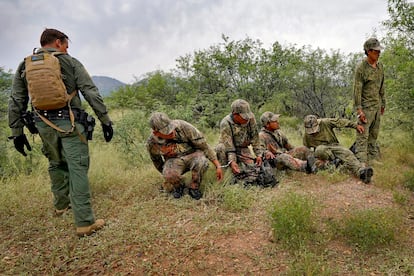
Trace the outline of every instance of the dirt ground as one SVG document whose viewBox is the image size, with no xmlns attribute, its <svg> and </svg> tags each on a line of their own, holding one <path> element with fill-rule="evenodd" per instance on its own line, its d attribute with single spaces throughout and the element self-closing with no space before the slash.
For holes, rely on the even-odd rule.
<svg viewBox="0 0 414 276">
<path fill-rule="evenodd" d="M 199 236 L 194 234 L 186 237 L 195 241 L 186 248 L 177 248 L 176 256 L 163 256 L 159 254 L 147 254 L 142 261 L 151 263 L 151 267 L 130 270 L 130 274 L 183 275 L 275 275 L 286 274 L 292 264 L 292 253 L 282 249 L 273 241 L 268 221 L 261 219 L 266 216 L 265 210 L 258 208 L 253 208 L 254 212 L 249 218 L 253 224 L 250 230 L 218 236 L 212 235 L 206 232 Z M 394 203 L 392 191 L 379 188 L 375 186 L 375 180 L 369 185 L 363 183 L 355 178 L 350 177 L 343 181 L 336 183 L 324 183 L 320 176 L 305 176 L 296 175 L 293 181 L 307 183 L 294 188 L 295 192 L 313 195 L 320 202 L 322 207 L 319 214 L 324 221 L 342 217 L 351 210 L 393 207 Z M 383 275 L 374 268 L 364 268 L 367 264 L 357 264 L 362 261 L 355 259 L 353 248 L 339 241 L 333 240 L 327 244 L 325 249 L 331 257 L 326 262 L 333 272 L 328 275 L 355 275 L 356 271 L 364 271 L 371 275 Z M 410 236 L 414 234 L 414 218 L 408 211 L 405 221 Z M 281 186 L 266 192 L 276 194 L 286 187 L 292 188 L 293 184 L 285 179 Z M 190 222 L 185 227 L 189 230 L 197 226 Z M 166 252 L 174 251 L 170 245 L 166 245 Z M 413 197 L 412 195 L 408 205 L 413 206 Z M 411 248 L 414 248 L 414 242 L 411 238 Z"/>
</svg>

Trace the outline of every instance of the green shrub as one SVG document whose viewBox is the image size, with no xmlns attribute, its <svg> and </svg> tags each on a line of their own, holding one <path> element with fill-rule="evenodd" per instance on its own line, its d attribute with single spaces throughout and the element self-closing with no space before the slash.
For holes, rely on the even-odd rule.
<svg viewBox="0 0 414 276">
<path fill-rule="evenodd" d="M 129 111 L 123 115 L 119 121 L 116 121 L 114 125 L 114 132 L 115 130 L 114 141 L 116 146 L 126 160 L 128 160 L 130 165 L 136 166 L 144 162 L 150 162 L 148 154 L 146 148 L 146 141 L 150 134 L 150 128 L 148 123 L 148 119 L 144 112 L 138 111 Z"/>
<path fill-rule="evenodd" d="M 405 180 L 404 183 L 404 187 L 405 187 L 411 191 L 413 191 L 414 193 L 414 170 L 413 170 L 406 172 L 404 175 Z"/>
<path fill-rule="evenodd" d="M 314 218 L 314 210 L 316 206 L 314 200 L 308 197 L 294 193 L 288 193 L 281 201 L 274 203 L 270 214 L 271 218 L 271 225 L 274 237 L 288 247 L 298 248 L 308 242 L 313 236 L 315 223 Z"/>
<path fill-rule="evenodd" d="M 342 234 L 348 242 L 350 244 L 363 250 L 369 250 L 379 246 L 392 244 L 396 239 L 396 234 L 400 227 L 402 222 L 401 215 L 396 210 L 390 209 L 369 209 L 367 210 L 359 210 L 354 212 L 349 216 L 343 220 Z"/>
</svg>

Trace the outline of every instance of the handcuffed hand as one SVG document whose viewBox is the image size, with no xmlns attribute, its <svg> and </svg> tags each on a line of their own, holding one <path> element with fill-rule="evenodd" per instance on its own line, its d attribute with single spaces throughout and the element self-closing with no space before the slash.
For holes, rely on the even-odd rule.
<svg viewBox="0 0 414 276">
<path fill-rule="evenodd" d="M 110 122 L 106 124 L 102 123 L 102 127 L 104 138 L 106 142 L 110 142 L 113 136 L 113 131 L 112 122 Z"/>
<path fill-rule="evenodd" d="M 15 149 L 24 156 L 28 156 L 27 155 L 24 149 L 24 147 L 25 145 L 28 151 L 29 151 L 33 150 L 32 149 L 27 139 L 25 134 L 21 134 L 23 135 L 16 136 L 12 136 L 8 137 L 9 139 L 13 140 Z"/>
</svg>

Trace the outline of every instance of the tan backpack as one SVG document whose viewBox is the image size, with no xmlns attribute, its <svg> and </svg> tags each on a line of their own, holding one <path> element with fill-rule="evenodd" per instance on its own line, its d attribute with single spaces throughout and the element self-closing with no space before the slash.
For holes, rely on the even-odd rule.
<svg viewBox="0 0 414 276">
<path fill-rule="evenodd" d="M 44 52 L 40 53 L 35 53 L 25 58 L 25 71 L 29 94 L 33 108 L 37 115 L 47 124 L 57 130 L 64 133 L 71 133 L 74 129 L 74 117 L 70 107 L 70 101 L 76 93 L 76 90 L 69 95 L 62 79 L 62 75 L 59 60 L 56 56 L 65 53 L 59 52 Z M 64 107 L 69 106 L 70 116 L 72 127 L 70 130 L 63 130 L 55 125 L 46 118 L 40 114 L 37 110 L 56 110 Z"/>
</svg>

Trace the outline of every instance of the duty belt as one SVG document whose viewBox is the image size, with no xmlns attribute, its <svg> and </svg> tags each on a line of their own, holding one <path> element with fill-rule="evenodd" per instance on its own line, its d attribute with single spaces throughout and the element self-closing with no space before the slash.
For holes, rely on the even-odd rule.
<svg viewBox="0 0 414 276">
<path fill-rule="evenodd" d="M 42 116 L 50 120 L 57 120 L 66 119 L 70 119 L 70 114 L 68 109 L 60 109 L 56 110 L 37 110 L 38 113 Z M 74 109 L 73 107 L 72 111 L 74 115 L 75 119 L 75 121 L 78 121 L 80 116 L 80 110 L 78 109 Z M 38 121 L 42 121 L 40 117 L 35 113 L 35 121 L 40 122 Z"/>
</svg>

